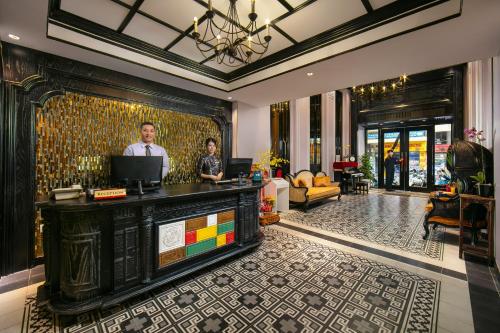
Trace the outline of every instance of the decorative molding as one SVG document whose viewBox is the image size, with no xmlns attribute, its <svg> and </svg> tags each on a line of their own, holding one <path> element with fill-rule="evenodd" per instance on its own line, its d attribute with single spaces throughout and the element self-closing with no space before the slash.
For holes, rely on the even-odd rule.
<svg viewBox="0 0 500 333">
<path fill-rule="evenodd" d="M 191 37 L 192 26 L 183 31 L 149 15 L 137 9 L 137 14 L 143 15 L 182 34 L 163 49 L 97 24 L 64 11 L 60 9 L 60 0 L 50 0 L 48 23 L 56 25 L 104 42 L 112 44 L 179 68 L 206 77 L 208 81 L 200 83 L 225 91 L 229 91 L 262 81 L 263 79 L 257 78 L 248 83 L 232 87 L 224 88 L 221 83 L 228 84 L 269 68 L 343 40 L 366 32 L 391 22 L 442 4 L 450 0 L 431 0 L 397 1 L 373 11 L 368 0 L 361 0 L 368 13 L 303 41 L 298 42 L 285 31 L 279 28 L 277 24 L 282 20 L 314 3 L 317 0 L 309 0 L 294 8 L 284 0 L 279 2 L 287 8 L 287 12 L 272 21 L 271 25 L 275 30 L 293 43 L 293 45 L 228 73 L 217 70 L 204 64 L 213 58 L 210 57 L 199 63 L 169 51 L 168 50 L 185 37 Z M 461 7 L 460 12 L 431 23 L 394 34 L 385 38 L 390 38 L 434 24 L 461 15 Z M 127 5 L 118 0 L 112 0 L 129 9 L 129 16 L 133 12 L 134 6 Z M 53 38 L 66 43 L 73 43 L 53 36 L 48 35 L 48 38 Z M 188 79 L 186 72 L 182 71 L 180 73 L 174 74 Z M 264 78 L 268 79 L 285 73 L 281 72 L 277 74 L 271 74 Z M 199 4 L 206 7 L 206 2 L 199 0 L 193 0 Z M 339 55 L 335 54 L 317 61 L 321 61 Z M 257 33 L 266 28 L 263 26 L 257 30 Z M 219 16 L 224 17 L 223 13 L 216 12 Z M 361 45 L 356 48 L 364 47 L 368 45 Z M 158 69 L 166 72 L 166 69 Z"/>
</svg>

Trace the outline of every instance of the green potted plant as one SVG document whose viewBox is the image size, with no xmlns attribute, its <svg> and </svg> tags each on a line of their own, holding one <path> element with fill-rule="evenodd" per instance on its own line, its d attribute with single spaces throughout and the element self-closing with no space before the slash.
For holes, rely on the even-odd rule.
<svg viewBox="0 0 500 333">
<path fill-rule="evenodd" d="M 361 157 L 361 166 L 359 167 L 360 173 L 361 171 L 364 175 L 364 179 L 365 179 L 369 180 L 370 186 L 371 184 L 375 178 L 373 172 L 373 167 L 371 159 L 370 161 L 370 156 L 367 154 L 363 154 Z"/>
</svg>

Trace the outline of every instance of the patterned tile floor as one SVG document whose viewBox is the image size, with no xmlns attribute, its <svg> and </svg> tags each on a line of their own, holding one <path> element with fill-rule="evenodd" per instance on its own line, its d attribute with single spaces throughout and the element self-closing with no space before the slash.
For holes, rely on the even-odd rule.
<svg viewBox="0 0 500 333">
<path fill-rule="evenodd" d="M 368 241 L 376 244 L 410 252 L 434 259 L 442 260 L 444 239 L 445 235 L 444 228 L 431 229 L 428 241 L 422 239 L 423 231 L 422 223 L 424 216 L 424 208 L 427 203 L 427 197 L 386 195 L 372 192 L 368 195 L 351 195 L 343 196 L 340 201 L 335 200 L 311 208 L 306 212 L 294 210 L 284 215 L 283 219 L 358 239 Z"/>
<path fill-rule="evenodd" d="M 160 288 L 149 294 L 110 310 L 90 312 L 75 318 L 55 317 L 38 307 L 33 296 L 27 296 L 22 332 L 239 332 L 435 332 L 437 325 L 437 318 L 441 281 L 432 279 L 339 250 L 330 246 L 283 231 L 280 227 L 268 227 L 265 231 L 266 238 L 262 246 L 250 254 L 197 274 L 185 280 Z"/>
</svg>

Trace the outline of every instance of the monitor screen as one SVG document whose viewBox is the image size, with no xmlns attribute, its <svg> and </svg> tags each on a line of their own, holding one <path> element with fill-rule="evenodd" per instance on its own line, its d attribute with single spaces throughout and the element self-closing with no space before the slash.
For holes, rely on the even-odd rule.
<svg viewBox="0 0 500 333">
<path fill-rule="evenodd" d="M 129 187 L 136 186 L 139 179 L 145 185 L 158 185 L 161 183 L 162 175 L 162 168 L 163 158 L 160 156 L 111 156 L 111 181 L 112 185 L 120 185 Z"/>
<path fill-rule="evenodd" d="M 234 178 L 238 178 L 239 174 L 242 173 L 244 177 L 248 177 L 250 175 L 252 163 L 253 162 L 252 158 L 232 158 L 228 160 L 227 173 L 226 178 L 229 179 Z"/>
</svg>

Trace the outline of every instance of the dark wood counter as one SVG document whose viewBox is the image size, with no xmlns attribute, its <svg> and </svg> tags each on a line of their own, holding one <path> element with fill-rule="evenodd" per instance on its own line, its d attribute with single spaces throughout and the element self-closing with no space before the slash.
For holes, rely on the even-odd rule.
<svg viewBox="0 0 500 333">
<path fill-rule="evenodd" d="M 46 283 L 38 288 L 38 302 L 46 302 L 51 311 L 61 314 L 72 315 L 98 308 L 106 308 L 173 280 L 203 268 L 211 264 L 257 247 L 260 243 L 258 218 L 259 208 L 259 190 L 264 184 L 248 184 L 244 186 L 200 184 L 168 185 L 156 193 L 141 196 L 131 195 L 123 199 L 95 202 L 86 198 L 67 200 L 57 202 L 40 198 L 36 205 L 41 208 L 44 221 L 44 243 Z"/>
</svg>

